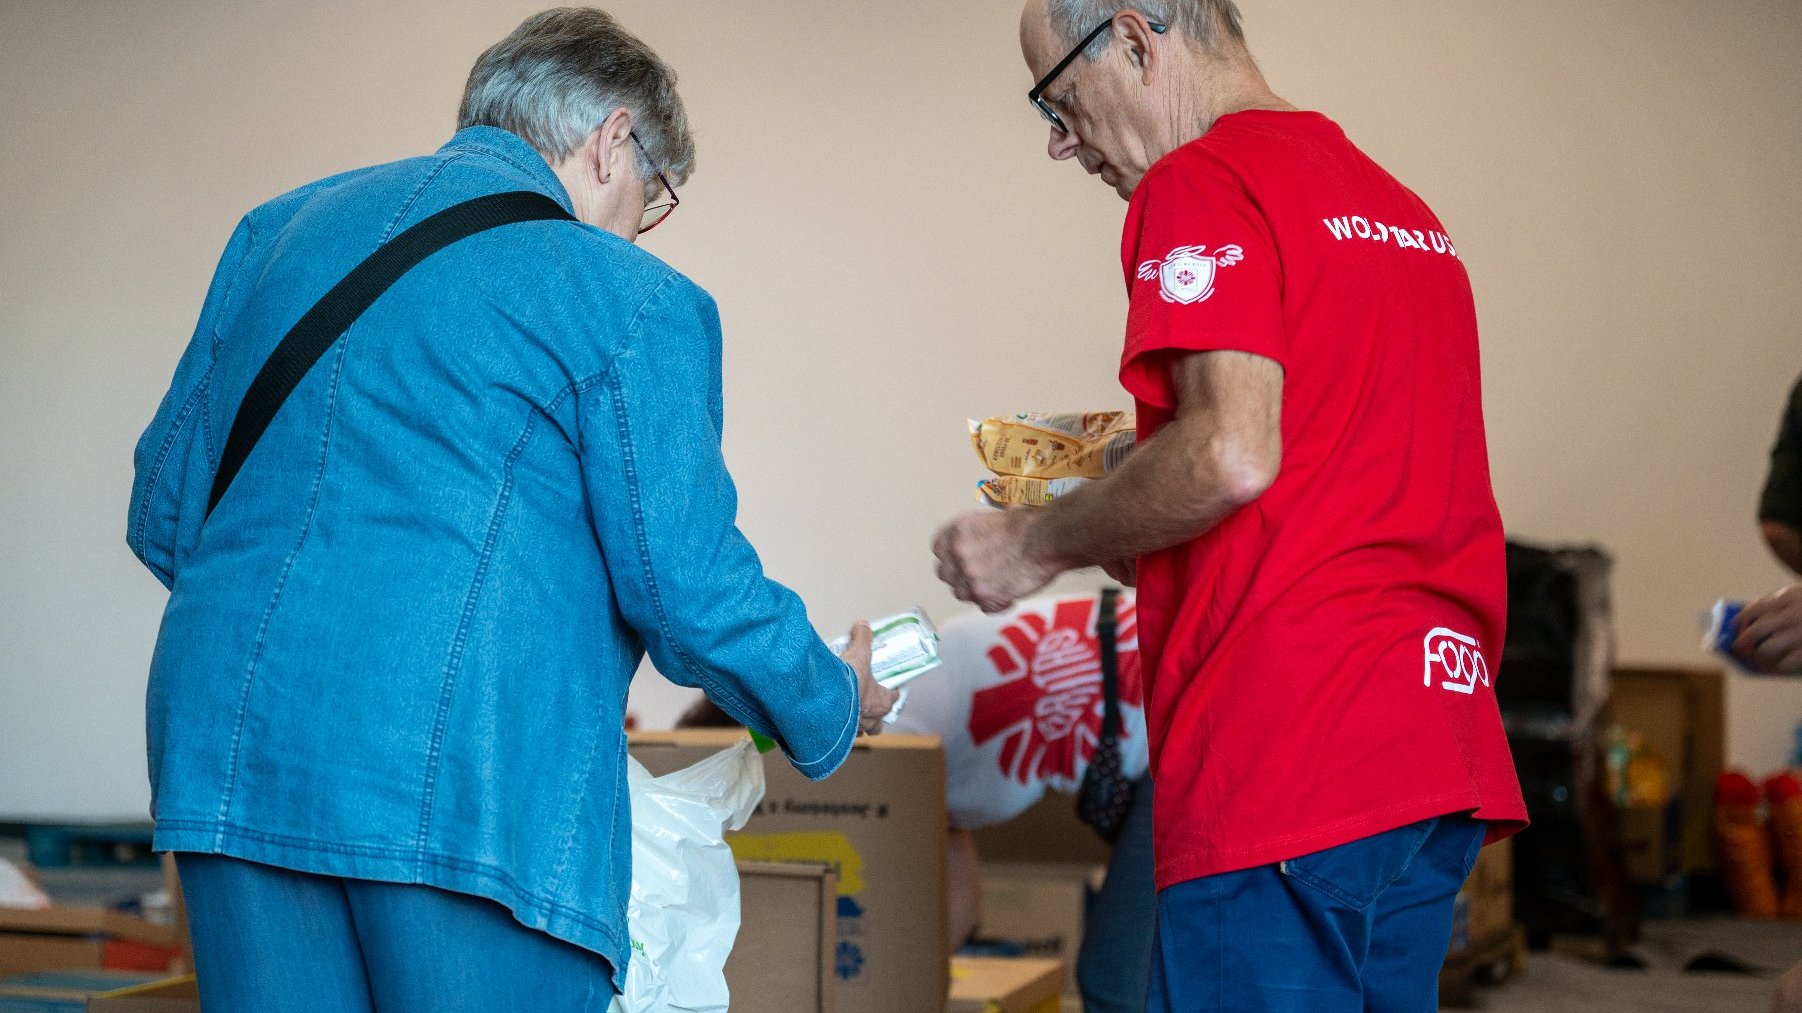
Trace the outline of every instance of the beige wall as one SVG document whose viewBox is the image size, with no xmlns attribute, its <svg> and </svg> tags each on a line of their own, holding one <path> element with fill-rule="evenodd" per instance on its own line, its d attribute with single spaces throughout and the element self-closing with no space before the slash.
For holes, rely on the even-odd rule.
<svg viewBox="0 0 1802 1013">
<path fill-rule="evenodd" d="M 1756 595 L 1780 581 L 1752 536 L 1752 506 L 1781 396 L 1802 365 L 1802 206 L 1794 167 L 1802 160 L 1802 6 L 1791 2 L 1244 0 L 1255 45 L 1279 91 L 1326 112 L 1438 209 L 1471 266 L 1482 316 L 1492 453 L 1503 513 L 1518 536 L 1600 542 L 1617 553 L 1621 653 L 1634 661 L 1696 662 L 1697 617 L 1717 595 Z M 1097 183 L 1043 158 L 1044 132 L 1024 101 L 1011 1 L 632 3 L 611 5 L 679 68 L 700 140 L 699 171 L 677 216 L 646 244 L 719 295 L 728 331 L 728 451 L 743 488 L 743 523 L 774 573 L 804 592 L 823 628 L 918 602 L 944 618 L 958 611 L 932 579 L 925 541 L 939 519 L 968 505 L 978 470 L 960 432 L 967 413 L 1121 404 L 1112 376 L 1123 305 L 1116 246 L 1123 205 Z M 0 4 L 0 90 L 9 112 L 0 157 L 0 753 L 0 812 L 126 814 L 143 809 L 141 691 L 163 593 L 123 548 L 130 451 L 192 326 L 215 257 L 241 211 L 326 172 L 428 151 L 445 139 L 468 63 L 534 4 L 485 2 L 165 3 Z M 1734 688 L 1735 754 L 1760 767 L 1776 763 L 1802 706 L 1798 690 Z M 682 699 L 647 682 L 637 704 L 655 722 Z"/>
</svg>

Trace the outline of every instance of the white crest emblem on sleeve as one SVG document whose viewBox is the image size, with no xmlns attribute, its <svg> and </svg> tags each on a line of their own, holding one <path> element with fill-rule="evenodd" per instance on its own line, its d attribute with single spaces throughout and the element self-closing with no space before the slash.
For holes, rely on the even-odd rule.
<svg viewBox="0 0 1802 1013">
<path fill-rule="evenodd" d="M 1145 261 L 1138 266 L 1137 275 L 1140 280 L 1160 280 L 1162 298 L 1168 302 L 1186 305 L 1204 301 L 1213 295 L 1218 268 L 1236 265 L 1244 259 L 1243 249 L 1236 245 L 1222 246 L 1209 256 L 1205 245 L 1178 246 L 1161 260 L 1154 259 Z"/>
</svg>

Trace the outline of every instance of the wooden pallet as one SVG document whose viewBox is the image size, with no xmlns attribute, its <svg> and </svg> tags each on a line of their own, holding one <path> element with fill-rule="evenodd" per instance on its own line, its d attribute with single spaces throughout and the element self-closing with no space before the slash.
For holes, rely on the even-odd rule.
<svg viewBox="0 0 1802 1013">
<path fill-rule="evenodd" d="M 1478 941 L 1465 951 L 1449 957 L 1441 972 L 1440 981 L 1441 1003 L 1450 1007 L 1468 1007 L 1473 1005 L 1476 988 L 1483 986 L 1494 986 L 1524 972 L 1527 958 L 1527 943 L 1525 929 L 1517 925 L 1507 930 Z"/>
</svg>

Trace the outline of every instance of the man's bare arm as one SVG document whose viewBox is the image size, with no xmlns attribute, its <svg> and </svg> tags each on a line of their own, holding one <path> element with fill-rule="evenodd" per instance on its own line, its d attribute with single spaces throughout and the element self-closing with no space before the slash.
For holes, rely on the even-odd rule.
<svg viewBox="0 0 1802 1013">
<path fill-rule="evenodd" d="M 1270 359 L 1248 353 L 1221 351 L 1183 354 L 1170 364 L 1177 401 L 1177 418 L 1136 450 L 1115 473 L 1041 509 L 967 513 L 939 531 L 934 543 L 939 575 L 958 597 L 991 612 L 1003 610 L 1066 570 L 1127 560 L 1195 538 L 1262 494 L 1274 480 L 1281 463 L 1282 367 Z"/>
<path fill-rule="evenodd" d="M 1172 363 L 1172 378 L 1178 397 L 1177 418 L 1139 448 L 1108 478 L 1091 484 L 1037 512 L 1027 549 L 1065 570 L 1134 558 L 1188 541 L 1208 531 L 1233 512 L 1257 499 L 1275 479 L 1281 464 L 1282 366 L 1267 358 L 1239 351 L 1188 353 Z"/>
<path fill-rule="evenodd" d="M 1786 524 L 1774 521 L 1765 521 L 1761 523 L 1761 532 L 1767 544 L 1780 561 L 1794 573 L 1802 575 L 1802 532 Z"/>
</svg>

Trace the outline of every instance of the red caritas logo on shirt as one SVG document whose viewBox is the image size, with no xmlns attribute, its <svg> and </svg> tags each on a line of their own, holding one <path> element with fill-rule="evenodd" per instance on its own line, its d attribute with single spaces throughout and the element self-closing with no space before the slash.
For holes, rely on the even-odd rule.
<svg viewBox="0 0 1802 1013">
<path fill-rule="evenodd" d="M 1213 294 L 1218 267 L 1231 267 L 1244 259 L 1243 249 L 1235 244 L 1222 247 L 1211 255 L 1205 255 L 1206 245 L 1176 247 L 1162 260 L 1146 260 L 1138 266 L 1137 275 L 1142 280 L 1159 279 L 1163 299 L 1167 302 L 1187 305 L 1204 301 Z"/>
<path fill-rule="evenodd" d="M 998 642 L 986 651 L 1002 683 L 974 693 L 968 728 L 978 748 L 997 737 L 1004 738 L 999 760 L 1004 775 L 1023 784 L 1039 780 L 1075 786 L 1080 770 L 1093 755 L 1099 737 L 1103 711 L 1103 690 L 1099 642 L 1094 629 L 1097 600 L 1085 599 L 1060 603 L 1048 623 L 1043 615 L 1027 612 L 1000 630 Z M 1134 605 L 1122 601 L 1117 616 L 1119 692 L 1123 706 L 1138 706 L 1142 698 Z"/>
</svg>

